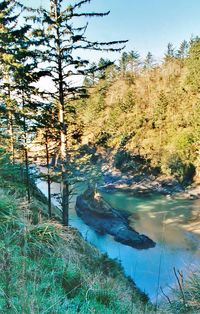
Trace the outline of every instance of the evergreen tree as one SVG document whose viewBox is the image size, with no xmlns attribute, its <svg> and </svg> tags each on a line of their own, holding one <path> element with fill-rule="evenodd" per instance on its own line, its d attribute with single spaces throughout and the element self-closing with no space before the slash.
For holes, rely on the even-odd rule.
<svg viewBox="0 0 200 314">
<path fill-rule="evenodd" d="M 112 65 L 113 63 L 108 59 L 100 58 L 100 59 L 97 66 L 98 72 L 98 76 L 100 79 L 104 79 L 106 78 L 106 74 L 108 67 Z"/>
<path fill-rule="evenodd" d="M 181 43 L 177 53 L 177 57 L 181 59 L 183 59 L 187 57 L 189 45 L 187 41 L 185 40 L 183 41 L 181 42 L 183 43 Z"/>
<path fill-rule="evenodd" d="M 164 58 L 166 62 L 170 61 L 175 58 L 176 55 L 175 48 L 174 48 L 172 43 L 168 43 L 167 48 L 167 52 L 165 54 L 165 58 Z"/>
<path fill-rule="evenodd" d="M 131 50 L 128 54 L 128 69 L 129 67 L 132 72 L 136 69 L 137 69 L 137 68 L 139 64 L 139 60 L 140 56 L 138 52 L 132 50 L 132 52 Z"/>
<path fill-rule="evenodd" d="M 14 98 L 13 94 L 15 90 L 13 82 L 13 78 L 16 72 L 20 67 L 16 60 L 16 55 L 21 44 L 21 40 L 27 31 L 29 27 L 28 26 L 17 28 L 18 20 L 20 14 L 23 8 L 17 1 L 13 0 L 7 1 L 0 1 L 0 31 L 0 59 L 1 75 L 0 79 L 1 95 L 1 103 L 3 107 L 2 113 L 7 122 L 7 131 L 9 139 L 9 149 L 12 156 L 14 162 L 14 113 L 16 105 L 15 96 Z"/>
<path fill-rule="evenodd" d="M 87 59 L 82 59 L 77 56 L 77 51 L 82 50 L 115 51 L 119 51 L 124 47 L 113 47 L 118 44 L 123 44 L 127 41 L 117 41 L 107 42 L 89 41 L 85 36 L 87 28 L 87 23 L 81 27 L 73 27 L 73 21 L 80 17 L 102 17 L 109 14 L 109 12 L 104 13 L 84 12 L 78 12 L 84 4 L 90 3 L 90 0 L 80 1 L 73 5 L 66 6 L 65 3 L 60 0 L 50 0 L 50 11 L 43 9 L 42 10 L 43 19 L 42 17 L 43 28 L 37 30 L 37 34 L 46 39 L 46 52 L 43 60 L 49 63 L 48 69 L 51 73 L 52 80 L 55 84 L 55 93 L 47 92 L 55 101 L 58 107 L 58 114 L 60 134 L 60 150 L 61 172 L 61 188 L 62 202 L 63 224 L 68 225 L 69 191 L 69 183 L 68 179 L 69 175 L 68 166 L 70 162 L 70 157 L 67 150 L 68 127 L 69 123 L 68 116 L 72 107 L 68 104 L 71 100 L 84 95 L 84 89 L 81 85 L 77 86 L 73 83 L 75 77 L 81 77 L 95 70 L 90 67 Z"/>
<path fill-rule="evenodd" d="M 132 72 L 137 69 L 137 68 L 139 64 L 139 60 L 140 56 L 138 52 L 131 50 L 133 51 L 127 52 L 123 52 L 119 63 L 120 63 L 120 69 L 122 74 L 124 75 L 127 71 L 131 71 Z"/>
<path fill-rule="evenodd" d="M 39 103 L 37 99 L 38 91 L 36 87 L 32 84 L 38 82 L 39 78 L 47 73 L 46 71 L 40 71 L 37 69 L 38 65 L 38 52 L 36 48 L 38 44 L 37 40 L 30 34 L 31 25 L 27 24 L 25 26 L 18 23 L 18 18 L 25 9 L 25 7 L 15 1 L 4 1 L 0 3 L 1 12 L 0 21 L 1 28 L 0 39 L 0 47 L 1 51 L 0 58 L 0 64 L 2 69 L 1 82 L 2 94 L 1 92 L 2 114 L 2 118 L 5 120 L 4 116 L 6 116 L 8 133 L 9 133 L 10 150 L 14 158 L 16 148 L 22 151 L 25 165 L 26 173 L 25 177 L 27 189 L 27 196 L 30 203 L 29 165 L 28 148 L 28 134 L 33 128 L 35 116 L 37 116 Z M 18 159 L 21 153 L 22 152 L 17 152 Z M 17 139 L 17 143 L 15 145 L 15 139 Z M 35 50 L 33 50 L 33 46 L 35 46 Z"/>
<path fill-rule="evenodd" d="M 123 75 L 124 75 L 127 69 L 127 65 L 128 63 L 129 57 L 127 52 L 123 52 L 121 56 L 120 63 L 119 61 L 120 65 L 120 70 L 122 74 Z"/>
<path fill-rule="evenodd" d="M 148 52 L 144 61 L 144 67 L 145 69 L 149 69 L 153 67 L 154 63 L 154 59 L 152 53 L 150 52 Z"/>
<path fill-rule="evenodd" d="M 194 92 L 199 92 L 200 90 L 200 39 L 195 40 L 197 41 L 193 41 L 189 50 L 189 52 L 187 60 L 188 73 L 187 77 L 187 81 L 191 87 Z"/>
</svg>

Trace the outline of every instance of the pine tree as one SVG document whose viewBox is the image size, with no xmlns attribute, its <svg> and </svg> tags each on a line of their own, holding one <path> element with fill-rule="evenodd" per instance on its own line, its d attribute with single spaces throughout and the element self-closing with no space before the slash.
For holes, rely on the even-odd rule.
<svg viewBox="0 0 200 314">
<path fill-rule="evenodd" d="M 123 52 L 120 60 L 120 68 L 122 75 L 124 75 L 127 69 L 127 65 L 128 63 L 129 57 L 127 52 Z"/>
<path fill-rule="evenodd" d="M 148 52 L 144 61 L 144 67 L 145 69 L 149 69 L 153 67 L 154 63 L 154 61 L 153 56 L 151 52 Z"/>
<path fill-rule="evenodd" d="M 170 61 L 175 58 L 176 54 L 175 48 L 174 48 L 172 43 L 168 43 L 167 48 L 167 52 L 165 54 L 165 58 L 164 58 L 166 62 Z"/>
<path fill-rule="evenodd" d="M 11 0 L 9 1 L 4 1 L 0 3 L 1 12 L 0 21 L 1 28 L 0 39 L 0 47 L 1 51 L 0 58 L 0 64 L 2 69 L 1 82 L 1 86 L 2 90 L 1 99 L 3 111 L 2 112 L 2 117 L 5 121 L 4 115 L 7 117 L 7 127 L 9 135 L 10 147 L 13 157 L 13 162 L 16 148 L 22 149 L 25 167 L 25 177 L 27 189 L 27 196 L 30 203 L 29 163 L 28 148 L 28 134 L 34 123 L 34 116 L 37 115 L 38 107 L 41 106 L 36 97 L 38 94 L 38 89 L 32 85 L 39 80 L 39 78 L 47 73 L 46 71 L 41 71 L 37 70 L 39 54 L 36 48 L 38 44 L 37 40 L 30 33 L 31 25 L 27 24 L 24 26 L 21 21 L 19 26 L 18 17 L 21 17 L 22 13 L 26 8 L 16 1 Z M 32 49 L 33 45 L 35 46 L 35 50 Z M 19 140 L 15 144 L 15 139 Z M 19 156 L 21 152 L 19 152 L 17 158 Z"/>
<path fill-rule="evenodd" d="M 106 73 L 109 66 L 113 65 L 113 61 L 112 63 L 109 59 L 100 58 L 100 59 L 97 66 L 98 72 L 98 78 L 103 79 L 107 78 L 106 77 Z"/>
<path fill-rule="evenodd" d="M 139 64 L 139 60 L 140 56 L 138 52 L 132 50 L 132 52 L 131 50 L 128 54 L 128 65 L 130 68 L 130 69 L 132 72 L 137 69 L 137 68 Z"/>
<path fill-rule="evenodd" d="M 13 84 L 13 76 L 18 66 L 15 59 L 16 50 L 19 45 L 21 38 L 27 31 L 27 27 L 21 28 L 16 27 L 20 13 L 23 7 L 14 0 L 7 1 L 1 1 L 0 4 L 0 56 L 1 78 L 0 78 L 1 96 L 0 94 L 2 106 L 4 107 L 2 113 L 7 121 L 7 131 L 9 139 L 9 149 L 12 156 L 14 162 L 14 116 L 13 114 L 16 103 L 12 94 L 14 89 Z"/>
<path fill-rule="evenodd" d="M 104 13 L 84 12 L 78 12 L 84 4 L 90 3 L 90 0 L 80 1 L 73 5 L 66 6 L 62 0 L 50 0 L 50 10 L 42 10 L 43 19 L 42 20 L 44 27 L 38 30 L 38 35 L 46 39 L 46 52 L 43 60 L 49 63 L 48 69 L 51 73 L 52 79 L 55 85 L 55 93 L 47 92 L 48 95 L 53 98 L 58 107 L 58 114 L 60 134 L 60 152 L 61 174 L 61 184 L 62 206 L 63 224 L 68 226 L 69 194 L 69 182 L 68 178 L 69 174 L 69 169 L 70 157 L 67 150 L 68 126 L 67 116 L 70 112 L 71 107 L 69 103 L 72 99 L 76 99 L 82 95 L 84 95 L 84 89 L 82 85 L 78 86 L 72 83 L 75 77 L 81 77 L 95 70 L 91 68 L 87 59 L 82 59 L 75 54 L 78 50 L 119 51 L 123 48 L 122 45 L 127 41 L 117 41 L 107 42 L 89 41 L 85 36 L 88 23 L 82 26 L 77 28 L 73 26 L 73 21 L 80 17 L 90 18 L 91 17 L 102 17 L 109 14 L 109 12 Z M 118 43 L 122 46 L 115 47 Z"/>
<path fill-rule="evenodd" d="M 185 40 L 180 44 L 180 46 L 177 53 L 177 57 L 181 59 L 183 59 L 187 57 L 189 46 L 188 42 Z"/>
<path fill-rule="evenodd" d="M 186 62 L 188 69 L 187 81 L 191 88 L 194 92 L 199 92 L 200 90 L 200 39 L 195 39 L 197 40 L 193 40 L 189 49 L 188 57 Z"/>
</svg>

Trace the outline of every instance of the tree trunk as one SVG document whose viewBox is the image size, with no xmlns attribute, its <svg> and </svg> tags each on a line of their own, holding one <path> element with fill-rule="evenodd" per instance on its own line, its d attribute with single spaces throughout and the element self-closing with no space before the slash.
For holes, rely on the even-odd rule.
<svg viewBox="0 0 200 314">
<path fill-rule="evenodd" d="M 29 203 L 31 202 L 30 187 L 29 172 L 29 168 L 28 153 L 26 146 L 24 150 L 25 160 L 26 176 L 26 182 L 27 194 L 27 198 Z"/>
<path fill-rule="evenodd" d="M 24 141 L 24 151 L 25 163 L 26 181 L 27 197 L 29 204 L 31 200 L 30 190 L 30 186 L 29 169 L 29 160 L 28 156 L 27 141 L 27 135 L 26 120 L 24 110 L 25 104 L 24 99 L 24 95 L 22 95 L 23 114 L 23 123 Z"/>
<path fill-rule="evenodd" d="M 60 134 L 60 145 L 61 167 L 61 188 L 62 220 L 63 225 L 66 226 L 68 225 L 69 207 L 69 185 L 66 177 L 67 175 L 67 170 L 66 166 L 67 160 L 67 129 L 65 121 L 65 113 L 64 90 L 64 82 L 63 75 L 62 60 L 61 43 L 61 39 L 59 26 L 57 26 L 56 33 L 56 38 L 58 57 L 58 64 L 59 88 L 59 112 Z M 54 10 L 52 6 L 52 13 L 55 14 L 55 18 L 58 19 L 60 15 L 60 0 L 54 2 Z"/>
<path fill-rule="evenodd" d="M 60 111 L 60 121 L 59 121 L 61 125 L 60 138 L 61 142 L 60 145 L 61 165 L 61 194 L 62 202 L 61 200 L 62 208 L 62 219 L 63 225 L 68 226 L 68 221 L 69 203 L 69 187 L 68 182 L 66 177 L 68 172 L 67 169 L 66 165 L 67 161 L 67 150 L 66 135 L 67 137 L 66 131 L 66 127 L 64 121 L 64 111 L 62 108 Z"/>
<path fill-rule="evenodd" d="M 49 155 L 48 134 L 46 131 L 45 138 L 46 155 L 47 172 L 47 176 L 48 192 L 48 215 L 50 219 L 52 216 L 51 199 L 51 185 L 50 170 Z"/>
<path fill-rule="evenodd" d="M 65 165 L 63 164 L 61 165 L 62 169 L 62 179 L 61 184 L 62 202 L 62 221 L 64 226 L 68 226 L 69 222 L 69 185 L 66 179 L 66 172 Z"/>
<path fill-rule="evenodd" d="M 13 164 L 15 160 L 14 142 L 14 138 L 13 125 L 13 115 L 11 111 L 12 110 L 8 110 L 8 132 L 10 144 L 10 151 L 12 156 L 12 160 Z"/>
<path fill-rule="evenodd" d="M 4 78 L 7 85 L 6 92 L 7 99 L 6 103 L 7 111 L 7 130 L 9 138 L 9 144 L 10 152 L 12 156 L 12 163 L 14 163 L 15 156 L 14 145 L 14 139 L 13 122 L 13 115 L 12 108 L 11 93 L 10 82 L 10 78 L 8 70 L 5 68 Z"/>
</svg>

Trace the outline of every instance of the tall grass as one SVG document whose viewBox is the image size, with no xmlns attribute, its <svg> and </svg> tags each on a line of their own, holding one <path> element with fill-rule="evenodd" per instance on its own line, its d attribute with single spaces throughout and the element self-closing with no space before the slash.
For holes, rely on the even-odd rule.
<svg viewBox="0 0 200 314">
<path fill-rule="evenodd" d="M 180 313 L 187 313 L 196 314 L 200 313 L 200 272 L 199 270 L 191 274 L 191 275 L 181 287 L 177 284 L 177 288 L 173 290 L 172 296 L 169 299 L 168 305 L 162 307 L 169 313 L 175 314 Z"/>
<path fill-rule="evenodd" d="M 120 266 L 106 256 L 98 253 L 96 249 L 88 244 L 82 239 L 77 231 L 70 227 L 65 228 L 55 221 L 48 221 L 44 214 L 47 210 L 47 204 L 39 194 L 35 193 L 35 197 L 32 197 L 30 205 L 27 201 L 23 182 L 19 183 L 19 176 L 20 166 L 11 165 L 8 160 L 4 170 L 2 159 L 0 161 L 0 292 L 0 313 L 40 314 L 51 313 L 68 314 L 81 313 L 126 314 L 155 313 L 155 308 L 148 301 L 147 297 L 136 288 L 132 281 L 125 277 Z M 174 299 L 170 300 L 170 304 L 164 305 L 157 309 L 157 313 L 200 313 L 200 274 L 196 272 L 185 285 L 184 290 L 185 304 L 180 291 L 174 294 Z M 7 174 L 5 169 L 9 170 Z"/>
<path fill-rule="evenodd" d="M 147 306 L 150 314 L 151 308 L 141 297 L 140 293 L 129 280 L 124 277 L 122 270 L 116 263 L 109 260 L 106 256 L 102 256 L 82 239 L 77 231 L 69 227 L 65 228 L 55 221 L 48 221 L 43 213 L 47 212 L 47 206 L 41 197 L 37 198 L 32 196 L 30 205 L 27 201 L 23 182 L 19 183 L 19 176 L 20 166 L 11 165 L 7 159 L 5 169 L 3 165 L 5 158 L 1 157 L 0 162 L 0 277 L 0 313 L 15 313 L 32 314 L 57 313 L 61 314 L 72 313 L 114 313 L 144 313 Z"/>
</svg>

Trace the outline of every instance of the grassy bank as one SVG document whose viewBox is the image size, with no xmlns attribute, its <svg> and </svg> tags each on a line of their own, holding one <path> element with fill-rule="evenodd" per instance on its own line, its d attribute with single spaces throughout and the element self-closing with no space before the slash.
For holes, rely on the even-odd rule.
<svg viewBox="0 0 200 314">
<path fill-rule="evenodd" d="M 56 221 L 47 221 L 47 205 L 44 198 L 33 189 L 30 205 L 26 199 L 26 187 L 23 183 L 22 168 L 18 165 L 11 165 L 8 158 L 2 154 L 0 160 L 0 267 L 1 271 L 0 282 L 0 313 L 57 313 L 61 314 L 68 313 L 101 313 L 105 314 L 118 313 L 155 313 L 155 308 L 148 301 L 145 295 L 141 293 L 129 279 L 125 277 L 121 268 L 116 262 L 99 253 L 96 249 L 85 242 L 77 231 L 70 227 L 64 228 Z M 183 292 L 178 288 L 169 301 L 157 308 L 157 313 L 200 313 L 199 299 L 200 289 L 200 276 L 197 272 L 183 287 Z"/>
<path fill-rule="evenodd" d="M 20 166 L 12 165 L 1 156 L 0 171 L 0 265 L 1 272 L 0 283 L 0 313 L 7 313 L 102 313 L 151 313 L 152 307 L 147 302 L 146 296 L 140 293 L 131 281 L 124 277 L 122 270 L 117 264 L 101 254 L 83 240 L 77 231 L 71 228 L 64 228 L 57 222 L 47 220 L 43 214 L 47 210 L 47 206 L 37 193 L 32 197 L 30 205 L 26 199 L 26 188 L 22 181 Z"/>
</svg>

